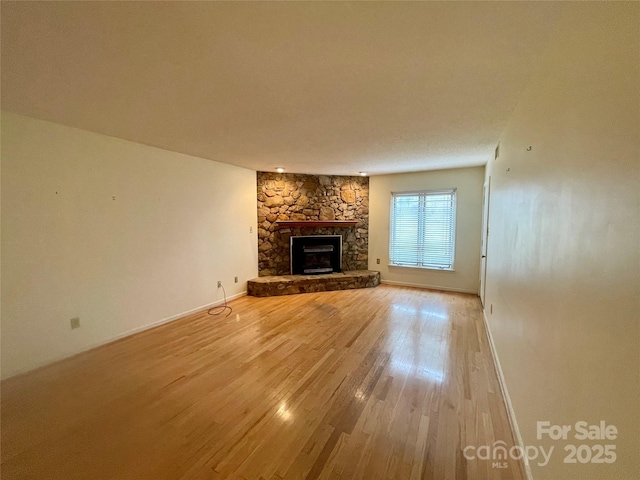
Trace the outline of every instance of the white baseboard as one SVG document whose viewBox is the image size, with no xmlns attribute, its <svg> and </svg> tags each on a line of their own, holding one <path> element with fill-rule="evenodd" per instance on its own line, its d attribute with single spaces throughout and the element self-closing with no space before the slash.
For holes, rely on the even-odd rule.
<svg viewBox="0 0 640 480">
<path fill-rule="evenodd" d="M 447 287 L 433 285 L 417 284 L 413 283 L 401 282 L 386 280 L 381 280 L 381 284 L 387 284 L 392 285 L 413 287 L 433 290 L 450 291 L 452 292 L 467 293 L 478 295 L 478 291 L 476 290 L 463 289 Z"/>
<path fill-rule="evenodd" d="M 504 401 L 507 409 L 508 418 L 512 434 L 517 445 L 524 449 L 524 445 L 513 408 L 508 391 L 501 366 L 486 315 L 486 313 L 483 308 L 483 320 L 488 339 L 489 344 L 502 395 Z M 527 480 L 533 480 L 531 469 L 527 458 L 524 455 L 523 462 L 524 460 L 525 474 Z"/>
<path fill-rule="evenodd" d="M 6 376 L 2 376 L 2 380 L 34 370 L 57 362 L 96 348 L 116 341 L 121 339 L 159 326 L 168 323 L 197 312 L 207 310 L 215 306 L 223 304 L 225 300 L 223 299 L 194 308 L 184 312 L 167 317 L 162 319 L 124 332 L 104 340 L 90 344 L 70 353 L 55 357 L 49 359 L 13 372 Z M 247 290 L 226 298 L 227 302 L 247 295 Z"/>
<path fill-rule="evenodd" d="M 106 341 L 98 343 L 98 344 L 83 350 L 85 351 L 117 340 L 170 322 L 181 318 L 196 312 L 207 310 L 218 305 L 222 305 L 225 301 L 224 299 L 210 303 L 195 308 L 157 321 L 146 325 L 129 330 L 114 337 Z M 247 295 L 247 291 L 244 291 L 226 298 L 227 302 Z"/>
</svg>

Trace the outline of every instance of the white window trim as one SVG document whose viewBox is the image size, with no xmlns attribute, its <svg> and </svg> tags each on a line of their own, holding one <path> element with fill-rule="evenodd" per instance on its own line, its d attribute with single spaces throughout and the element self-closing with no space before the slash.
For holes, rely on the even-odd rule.
<svg viewBox="0 0 640 480">
<path fill-rule="evenodd" d="M 423 266 L 401 265 L 389 263 L 390 264 L 387 264 L 388 267 L 404 269 L 430 270 L 438 271 L 443 272 L 454 272 L 456 271 L 454 267 L 450 268 L 442 268 Z"/>
<path fill-rule="evenodd" d="M 389 262 L 388 267 L 438 271 L 445 272 L 455 272 L 457 220 L 457 188 L 449 188 L 447 189 L 391 192 L 389 224 Z M 394 198 L 401 196 L 409 196 L 424 195 L 427 194 L 435 195 L 440 194 L 453 194 L 453 200 L 454 202 L 452 215 L 453 235 L 452 241 L 453 245 L 452 249 L 451 266 L 448 268 L 431 266 L 405 265 L 391 263 L 392 255 L 393 216 L 394 210 Z"/>
</svg>

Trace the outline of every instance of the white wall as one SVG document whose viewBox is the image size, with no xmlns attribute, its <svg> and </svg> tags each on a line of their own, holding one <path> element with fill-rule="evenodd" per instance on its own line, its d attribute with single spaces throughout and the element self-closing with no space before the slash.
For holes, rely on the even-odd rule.
<svg viewBox="0 0 640 480">
<path fill-rule="evenodd" d="M 228 297 L 246 291 L 246 280 L 257 276 L 257 253 L 255 191 L 256 179 L 254 171 L 162 150 L 81 130 L 2 112 L 2 377 L 6 377 L 95 346 L 114 338 L 222 299 L 222 291 L 216 289 L 216 280 L 222 280 Z M 80 317 L 81 328 L 70 330 L 71 317 Z"/>
<path fill-rule="evenodd" d="M 479 286 L 479 267 L 482 217 L 482 196 L 484 176 L 484 167 L 476 167 L 423 172 L 374 176 L 370 177 L 370 206 L 369 269 L 380 271 L 382 282 L 411 285 L 477 293 Z M 389 255 L 390 201 L 392 192 L 447 189 L 457 187 L 456 242 L 454 272 L 406 267 L 389 266 Z M 375 263 L 379 257 L 380 264 Z"/>
<path fill-rule="evenodd" d="M 532 461 L 534 479 L 640 479 L 638 411 L 640 368 L 639 350 L 640 242 L 638 225 L 640 157 L 639 3 L 570 4 L 542 69 L 521 100 L 500 140 L 500 157 L 486 166 L 492 182 L 487 282 L 486 313 L 524 444 L 555 446 L 551 464 L 543 468 Z M 602 420 L 619 428 L 618 440 L 578 441 L 571 430 L 567 441 L 540 441 L 536 435 L 536 421 L 570 425 L 582 420 L 595 424 Z M 566 444 L 615 444 L 618 460 L 612 464 L 564 464 Z"/>
</svg>

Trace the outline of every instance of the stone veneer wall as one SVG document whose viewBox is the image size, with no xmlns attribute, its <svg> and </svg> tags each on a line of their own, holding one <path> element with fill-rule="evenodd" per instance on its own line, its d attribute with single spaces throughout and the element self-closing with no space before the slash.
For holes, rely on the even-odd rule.
<svg viewBox="0 0 640 480">
<path fill-rule="evenodd" d="M 269 172 L 257 172 L 257 184 L 259 276 L 285 275 L 290 273 L 289 239 L 293 235 L 307 235 L 338 234 L 343 236 L 342 269 L 346 271 L 368 269 L 369 177 L 307 175 L 301 174 L 281 174 Z M 278 228 L 276 220 L 355 220 L 359 223 L 353 227 L 323 228 L 314 227 Z"/>
</svg>

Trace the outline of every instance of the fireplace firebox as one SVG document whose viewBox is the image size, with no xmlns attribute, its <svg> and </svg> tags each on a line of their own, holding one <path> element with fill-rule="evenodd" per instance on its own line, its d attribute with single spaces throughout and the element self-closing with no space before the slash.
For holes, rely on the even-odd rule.
<svg viewBox="0 0 640 480">
<path fill-rule="evenodd" d="M 291 274 L 319 274 L 337 272 L 341 272 L 342 246 L 342 235 L 314 235 L 312 236 L 292 236 L 290 239 Z"/>
</svg>

